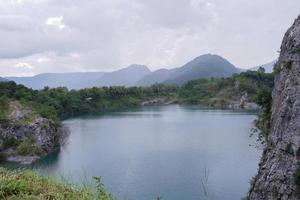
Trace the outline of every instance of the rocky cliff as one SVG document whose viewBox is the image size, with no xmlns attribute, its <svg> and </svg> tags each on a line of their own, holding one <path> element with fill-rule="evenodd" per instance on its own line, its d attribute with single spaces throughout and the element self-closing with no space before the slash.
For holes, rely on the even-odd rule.
<svg viewBox="0 0 300 200">
<path fill-rule="evenodd" d="M 279 59 L 275 67 L 275 86 L 273 90 L 272 114 L 271 121 L 271 127 L 266 147 L 263 154 L 259 167 L 258 175 L 254 179 L 249 192 L 249 199 L 258 200 L 269 200 L 277 199 L 288 200 L 300 199 L 299 187 L 296 183 L 296 173 L 300 166 L 300 80 L 300 16 L 295 21 L 292 27 L 287 32 L 284 37 L 281 47 L 281 51 Z"/>
<path fill-rule="evenodd" d="M 54 151 L 58 150 L 63 142 L 67 132 L 60 125 L 49 119 L 43 118 L 30 109 L 23 106 L 18 102 L 10 102 L 9 111 L 6 118 L 0 121 L 0 161 L 11 161 L 18 162 L 24 164 L 29 164 L 46 155 Z"/>
</svg>

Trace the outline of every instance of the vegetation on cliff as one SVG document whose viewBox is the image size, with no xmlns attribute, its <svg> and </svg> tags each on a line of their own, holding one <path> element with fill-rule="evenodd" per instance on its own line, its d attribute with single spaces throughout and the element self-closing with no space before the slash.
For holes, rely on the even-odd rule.
<svg viewBox="0 0 300 200">
<path fill-rule="evenodd" d="M 257 102 L 256 96 L 261 91 L 266 91 L 270 92 L 272 90 L 273 86 L 274 79 L 273 74 L 265 73 L 262 67 L 259 71 L 249 71 L 240 73 L 227 78 L 222 78 L 202 79 L 191 81 L 184 85 L 180 90 L 179 96 L 181 97 L 181 101 L 191 103 L 198 103 L 211 106 L 222 106 L 226 107 L 233 103 L 240 103 L 242 95 L 243 97 L 246 93 L 248 103 L 249 102 Z"/>
</svg>

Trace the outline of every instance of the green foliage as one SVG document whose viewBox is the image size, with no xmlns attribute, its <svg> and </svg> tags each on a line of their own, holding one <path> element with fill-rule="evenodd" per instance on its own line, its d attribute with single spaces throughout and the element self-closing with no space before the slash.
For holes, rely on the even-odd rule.
<svg viewBox="0 0 300 200">
<path fill-rule="evenodd" d="M 285 151 L 287 151 L 285 152 L 291 155 L 294 155 L 294 151 L 292 147 L 292 145 L 290 142 L 286 147 Z"/>
<path fill-rule="evenodd" d="M 9 109 L 9 99 L 5 96 L 0 96 L 0 119 L 5 119 L 8 113 Z"/>
<path fill-rule="evenodd" d="M 127 88 L 118 86 L 97 88 L 97 87 L 83 89 L 81 90 L 68 90 L 66 87 L 52 88 L 47 87 L 42 90 L 34 90 L 26 88 L 22 85 L 18 85 L 13 82 L 0 82 L 0 97 L 1 97 L 15 101 L 15 100 L 19 101 L 26 106 L 30 107 L 40 115 L 43 117 L 51 119 L 59 123 L 59 120 L 81 115 L 86 114 L 96 113 L 126 108 L 138 105 L 143 101 L 149 99 L 163 97 L 171 97 L 176 96 L 178 89 L 176 86 L 170 85 L 156 84 L 150 87 L 145 88 L 141 87 L 133 87 Z"/>
<path fill-rule="evenodd" d="M 96 185 L 96 199 L 103 200 L 110 200 L 114 199 L 112 195 L 108 192 L 107 191 L 104 186 L 104 185 L 101 180 L 101 177 L 93 177 L 94 181 L 95 179 Z"/>
<path fill-rule="evenodd" d="M 294 177 L 296 185 L 299 186 L 300 186 L 300 168 L 299 166 L 294 174 Z"/>
<path fill-rule="evenodd" d="M 296 152 L 296 156 L 300 157 L 300 148 L 299 146 Z"/>
<path fill-rule="evenodd" d="M 9 147 L 13 147 L 18 145 L 18 141 L 12 137 L 6 137 L 8 138 L 4 138 L 3 141 L 2 145 L 0 146 L 4 149 Z"/>
<path fill-rule="evenodd" d="M 271 91 L 273 87 L 273 83 L 274 79 L 273 74 L 264 73 L 263 69 L 256 71 L 249 71 L 238 74 L 232 76 L 227 78 L 220 78 L 202 79 L 190 81 L 179 90 L 179 96 L 183 102 L 194 103 L 199 103 L 210 106 L 221 106 L 227 105 L 231 101 L 239 101 L 243 94 L 247 93 L 249 101 L 255 101 L 255 97 L 257 93 L 261 90 Z"/>
<path fill-rule="evenodd" d="M 22 85 L 18 85 L 13 82 L 0 82 L 0 98 L 20 101 L 23 104 L 30 107 L 40 115 L 58 122 L 62 119 L 68 118 L 85 114 L 89 114 L 126 108 L 139 105 L 142 101 L 157 98 L 168 98 L 179 99 L 183 102 L 204 104 L 214 106 L 222 106 L 227 104 L 232 100 L 237 100 L 247 91 L 249 99 L 253 101 L 255 95 L 259 89 L 263 89 L 270 90 L 273 86 L 273 74 L 267 74 L 261 71 L 249 71 L 227 78 L 221 78 L 201 79 L 188 82 L 187 84 L 180 88 L 174 85 L 155 84 L 150 87 L 131 87 L 129 88 L 117 86 L 96 88 L 98 87 L 89 88 L 78 90 L 69 90 L 65 87 L 53 88 L 45 88 L 41 90 L 34 90 L 26 88 Z"/>
<path fill-rule="evenodd" d="M 0 168 L 0 199 L 13 199 L 17 200 L 21 199 L 28 200 L 38 200 L 42 199 L 55 200 L 98 200 L 98 193 L 93 191 L 93 189 L 89 187 L 79 188 L 78 186 L 69 184 L 69 183 L 58 182 L 49 177 L 40 176 L 33 172 L 28 170 L 21 170 L 13 171 Z M 100 200 L 113 200 L 112 196 L 101 196 Z M 104 192 L 108 194 L 109 192 L 103 191 Z"/>
<path fill-rule="evenodd" d="M 4 153 L 0 152 L 0 163 L 5 161 L 6 159 L 6 155 Z"/>
<path fill-rule="evenodd" d="M 271 90 L 260 90 L 257 94 L 255 99 L 257 104 L 261 106 L 261 110 L 255 122 L 256 127 L 257 127 L 260 132 L 259 134 L 266 140 L 267 140 L 267 137 L 270 130 L 271 113 L 272 99 L 272 94 Z"/>
<path fill-rule="evenodd" d="M 17 146 L 16 150 L 18 154 L 23 155 L 42 155 L 43 151 L 41 147 L 36 144 L 35 143 L 32 139 L 27 139 L 23 141 Z"/>
</svg>

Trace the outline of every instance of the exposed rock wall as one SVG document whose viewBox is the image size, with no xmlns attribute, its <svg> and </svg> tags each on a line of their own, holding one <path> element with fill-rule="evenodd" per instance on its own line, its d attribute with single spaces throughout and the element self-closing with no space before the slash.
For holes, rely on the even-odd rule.
<svg viewBox="0 0 300 200">
<path fill-rule="evenodd" d="M 67 132 L 59 125 L 53 121 L 49 119 L 43 118 L 31 110 L 22 106 L 22 105 L 17 102 L 10 102 L 10 112 L 6 120 L 1 120 L 0 125 L 0 153 L 6 157 L 6 160 L 11 161 L 19 162 L 23 164 L 29 164 L 38 159 L 54 151 L 58 150 L 63 142 Z"/>
<path fill-rule="evenodd" d="M 300 81 L 300 15 L 291 28 L 286 33 L 282 42 L 280 56 L 278 62 L 275 67 L 275 85 L 273 91 L 271 126 L 270 132 L 268 136 L 268 142 L 263 154 L 259 167 L 258 175 L 254 179 L 249 192 L 249 199 L 258 200 L 273 200 L 275 199 L 288 200 L 300 199 L 299 189 L 295 183 L 294 173 L 300 165 Z"/>
</svg>

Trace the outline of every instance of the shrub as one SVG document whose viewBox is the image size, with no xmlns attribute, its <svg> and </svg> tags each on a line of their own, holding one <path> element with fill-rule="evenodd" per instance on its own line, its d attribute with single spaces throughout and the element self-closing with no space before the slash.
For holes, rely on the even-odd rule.
<svg viewBox="0 0 300 200">
<path fill-rule="evenodd" d="M 4 153 L 0 152 L 0 163 L 5 161 L 6 159 L 6 155 Z"/>
<path fill-rule="evenodd" d="M 299 158 L 300 154 L 300 146 L 297 150 L 296 154 Z"/>
<path fill-rule="evenodd" d="M 270 130 L 271 113 L 272 99 L 272 92 L 268 90 L 262 90 L 258 92 L 255 99 L 256 103 L 261 106 L 262 109 L 261 110 L 255 122 L 255 125 L 260 132 L 261 137 L 265 137 L 264 138 L 267 142 L 267 137 Z"/>
<path fill-rule="evenodd" d="M 31 200 L 36 199 L 71 200 L 77 200 L 81 199 L 86 200 L 93 200 L 97 199 L 106 200 L 112 200 L 114 199 L 108 192 L 103 190 L 102 192 L 108 195 L 98 197 L 93 190 L 92 187 L 87 186 L 83 188 L 78 187 L 77 185 L 73 185 L 65 182 L 59 182 L 50 177 L 46 177 L 38 175 L 32 171 L 28 170 L 7 170 L 3 168 L 0 168 L 0 199 L 24 199 Z"/>
<path fill-rule="evenodd" d="M 110 194 L 112 193 L 107 192 L 107 191 L 104 186 L 104 185 L 101 180 L 101 177 L 93 177 L 94 181 L 95 179 L 96 185 L 96 195 L 97 199 L 106 200 L 112 200 L 114 199 L 112 195 Z"/>
<path fill-rule="evenodd" d="M 294 174 L 295 182 L 295 184 L 298 186 L 300 186 L 300 168 L 299 166 Z"/>
<path fill-rule="evenodd" d="M 292 147 L 292 145 L 290 142 L 286 147 L 285 151 L 287 151 L 285 152 L 291 155 L 294 155 L 294 151 Z"/>
<path fill-rule="evenodd" d="M 0 96 L 0 117 L 1 119 L 5 119 L 8 113 L 9 109 L 9 100 L 6 96 L 2 96 L 1 98 Z"/>
<path fill-rule="evenodd" d="M 13 147 L 17 145 L 18 145 L 18 144 L 17 140 L 12 137 L 7 137 L 9 138 L 5 138 L 3 142 L 2 147 L 4 149 L 11 147 Z"/>
<path fill-rule="evenodd" d="M 44 152 L 44 151 L 40 145 L 35 144 L 33 139 L 26 139 L 19 144 L 16 149 L 16 152 L 21 155 L 37 155 L 41 156 Z"/>
<path fill-rule="evenodd" d="M 16 152 L 22 155 L 24 155 L 33 154 L 34 148 L 33 140 L 31 139 L 27 139 L 23 141 L 18 145 L 18 146 L 16 150 L 18 151 Z"/>
</svg>

